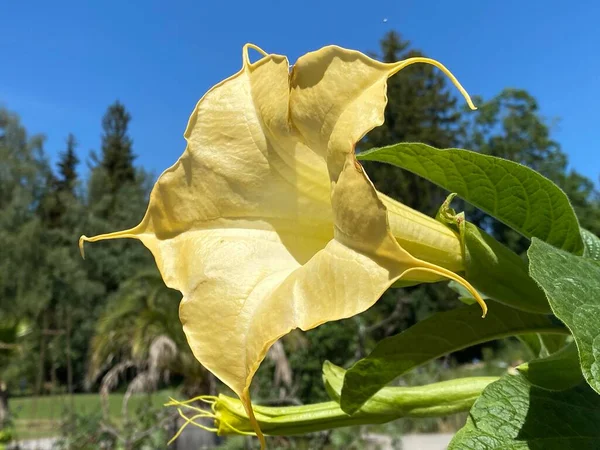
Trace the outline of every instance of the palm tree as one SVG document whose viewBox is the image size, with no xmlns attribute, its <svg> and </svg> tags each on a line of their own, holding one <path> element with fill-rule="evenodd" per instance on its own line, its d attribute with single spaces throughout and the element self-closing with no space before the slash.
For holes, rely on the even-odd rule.
<svg viewBox="0 0 600 450">
<path fill-rule="evenodd" d="M 129 383 L 123 406 L 126 415 L 127 401 L 131 395 L 138 392 L 147 392 L 156 390 L 161 380 L 165 380 L 172 375 L 177 375 L 183 378 L 183 394 L 190 397 L 208 393 L 213 394 L 215 390 L 214 379 L 195 359 L 184 335 L 178 315 L 178 308 L 181 297 L 179 293 L 166 287 L 157 271 L 153 269 L 142 272 L 127 281 L 109 301 L 105 312 L 97 322 L 96 331 L 91 343 L 91 355 L 87 379 L 88 384 L 94 383 L 102 376 L 101 391 L 105 399 L 109 392 L 117 386 L 122 374 L 135 369 L 136 377 Z"/>
</svg>

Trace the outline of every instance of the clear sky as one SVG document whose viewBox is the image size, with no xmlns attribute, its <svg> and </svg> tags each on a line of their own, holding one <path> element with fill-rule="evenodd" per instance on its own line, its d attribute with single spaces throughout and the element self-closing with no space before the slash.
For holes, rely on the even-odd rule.
<svg viewBox="0 0 600 450">
<path fill-rule="evenodd" d="M 72 131 L 80 142 L 79 153 L 84 162 L 90 149 L 100 150 L 101 118 L 107 106 L 119 98 L 133 115 L 131 130 L 138 163 L 158 174 L 175 162 L 184 149 L 183 131 L 194 105 L 209 87 L 240 69 L 242 44 L 252 42 L 269 52 L 287 55 L 292 63 L 299 55 L 331 43 L 364 51 L 377 50 L 379 40 L 387 30 L 396 30 L 427 54 L 448 66 L 471 93 L 491 97 L 505 87 L 525 88 L 539 100 L 543 115 L 550 119 L 561 118 L 552 133 L 570 156 L 571 166 L 597 182 L 600 171 L 599 115 L 600 91 L 600 2 L 596 0 L 576 1 L 480 0 L 460 1 L 429 0 L 259 1 L 124 1 L 28 1 L 0 0 L 0 103 L 19 114 L 30 132 L 43 132 L 47 137 L 46 149 L 55 162 L 56 153 L 64 148 L 65 136 Z"/>
</svg>

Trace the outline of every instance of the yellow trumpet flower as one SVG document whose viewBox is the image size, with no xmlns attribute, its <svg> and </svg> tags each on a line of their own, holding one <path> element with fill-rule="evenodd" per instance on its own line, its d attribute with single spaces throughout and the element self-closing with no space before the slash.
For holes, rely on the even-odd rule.
<svg viewBox="0 0 600 450">
<path fill-rule="evenodd" d="M 447 74 L 472 106 L 468 95 L 444 66 L 427 58 L 413 58 L 393 64 L 380 63 L 361 53 L 332 46 L 301 56 L 291 71 L 286 57 L 267 53 L 252 45 L 244 46 L 242 70 L 215 86 L 199 101 L 184 132 L 188 147 L 178 161 L 161 175 L 151 193 L 148 209 L 141 223 L 132 229 L 93 237 L 82 236 L 80 242 L 120 238 L 138 238 L 152 252 L 166 285 L 183 293 L 179 314 L 189 343 L 197 359 L 240 397 L 264 448 L 264 440 L 251 408 L 249 388 L 253 377 L 271 344 L 294 328 L 308 330 L 326 322 L 353 316 L 371 307 L 395 281 L 429 282 L 447 278 L 463 284 L 481 304 L 485 316 L 486 305 L 469 283 L 454 273 L 462 269 L 461 247 L 457 235 L 443 225 L 377 192 L 355 157 L 355 145 L 368 131 L 384 122 L 387 78 L 412 63 L 431 63 Z M 249 60 L 248 49 L 255 49 L 263 55 L 256 63 Z"/>
</svg>

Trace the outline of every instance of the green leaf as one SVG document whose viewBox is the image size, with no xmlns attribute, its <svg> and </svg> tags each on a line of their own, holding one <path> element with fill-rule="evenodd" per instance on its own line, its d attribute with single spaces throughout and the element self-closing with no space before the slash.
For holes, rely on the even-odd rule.
<svg viewBox="0 0 600 450">
<path fill-rule="evenodd" d="M 533 358 L 544 358 L 556 352 L 566 345 L 566 341 L 569 337 L 568 335 L 546 334 L 530 334 L 528 335 L 522 335 L 518 336 L 519 340 L 531 351 Z"/>
<path fill-rule="evenodd" d="M 583 241 L 584 247 L 584 251 L 583 256 L 587 258 L 592 259 L 596 261 L 600 261 L 600 238 L 599 238 L 589 231 L 581 227 L 581 236 Z"/>
<path fill-rule="evenodd" d="M 576 346 L 574 342 L 571 343 L 559 351 L 545 358 L 537 359 L 520 365 L 516 368 L 533 384 L 546 389 L 557 390 L 562 390 L 574 387 L 583 381 L 583 376 L 581 370 Z"/>
<path fill-rule="evenodd" d="M 559 323 L 548 316 L 524 312 L 498 304 L 490 305 L 489 312 L 485 319 L 481 319 L 481 312 L 478 305 L 465 306 L 451 311 L 436 314 L 418 323 L 402 333 L 380 341 L 370 355 L 354 364 L 346 373 L 341 398 L 341 406 L 344 411 L 352 415 L 363 403 L 392 380 L 416 367 L 446 354 L 476 344 L 509 336 L 530 333 L 567 333 L 566 329 Z"/>
<path fill-rule="evenodd" d="M 566 345 L 567 341 L 571 335 L 541 334 L 537 336 L 539 336 L 542 346 L 539 357 L 546 357 L 558 351 Z"/>
<path fill-rule="evenodd" d="M 386 387 L 380 390 L 362 406 L 361 412 L 376 415 L 383 414 L 400 417 L 438 417 L 442 415 L 469 410 L 465 406 L 473 403 L 487 385 L 498 380 L 498 377 L 465 377 L 421 386 L 401 387 Z M 339 404 L 346 370 L 328 361 L 325 361 L 322 368 L 323 380 L 330 398 Z"/>
<path fill-rule="evenodd" d="M 465 263 L 465 278 L 477 289 L 488 297 L 511 307 L 530 312 L 546 314 L 552 312 L 543 292 L 529 276 L 527 264 L 511 250 L 471 223 L 463 222 L 461 229 L 461 239 L 464 245 Z"/>
<path fill-rule="evenodd" d="M 454 291 L 458 294 L 458 299 L 462 302 L 468 305 L 476 304 L 476 301 L 472 294 L 461 284 L 455 281 L 451 281 L 447 284 L 449 288 Z M 484 294 L 479 293 L 481 297 L 485 300 L 489 300 L 489 297 Z"/>
<path fill-rule="evenodd" d="M 460 197 L 501 221 L 528 238 L 536 237 L 565 250 L 579 254 L 583 249 L 577 218 L 564 192 L 549 180 L 533 170 L 514 162 L 461 149 L 448 149 L 442 150 L 418 143 L 400 143 L 395 145 L 370 150 L 356 155 L 359 160 L 377 161 L 395 165 L 415 173 L 452 192 L 456 192 Z"/>
<path fill-rule="evenodd" d="M 581 365 L 584 376 L 590 386 L 600 393 L 600 265 L 595 261 L 582 257 L 578 257 L 553 247 L 537 239 L 533 240 L 528 252 L 530 263 L 530 274 L 542 288 L 545 292 L 554 313 L 571 330 L 578 348 Z"/>
<path fill-rule="evenodd" d="M 533 333 L 531 334 L 524 334 L 517 337 L 521 342 L 530 352 L 533 358 L 537 358 L 542 356 L 543 347 L 540 334 Z"/>
<path fill-rule="evenodd" d="M 531 385 L 523 375 L 507 375 L 487 387 L 472 408 L 466 424 L 455 436 L 449 446 L 449 450 L 495 450 L 499 449 L 562 450 L 600 449 L 600 398 L 584 383 L 565 391 L 551 391 Z"/>
<path fill-rule="evenodd" d="M 323 382 L 330 399 L 338 403 L 340 402 L 340 397 L 346 370 L 326 360 L 323 364 L 322 371 Z"/>
<path fill-rule="evenodd" d="M 463 213 L 457 213 L 449 206 L 456 194 L 452 192 L 442 204 L 435 218 L 459 234 L 462 247 L 465 277 L 477 290 L 488 298 L 498 301 L 506 305 L 529 312 L 546 314 L 552 312 L 544 293 L 529 275 L 527 265 L 522 258 L 488 234 L 473 224 L 466 221 Z"/>
</svg>

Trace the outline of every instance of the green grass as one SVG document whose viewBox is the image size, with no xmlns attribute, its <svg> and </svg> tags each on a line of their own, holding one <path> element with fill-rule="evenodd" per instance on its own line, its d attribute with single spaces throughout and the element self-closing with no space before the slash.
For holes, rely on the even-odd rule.
<svg viewBox="0 0 600 450">
<path fill-rule="evenodd" d="M 54 395 L 50 396 L 12 398 L 9 402 L 18 438 L 23 439 L 55 436 L 59 434 L 61 422 L 70 413 L 71 401 L 68 395 Z M 101 405 L 100 394 L 79 394 L 73 395 L 72 402 L 74 412 L 78 414 L 89 414 L 101 411 Z M 119 421 L 122 417 L 122 403 L 124 394 L 120 393 L 109 394 L 109 415 L 112 420 Z M 161 407 L 174 394 L 174 390 L 164 390 L 150 395 L 152 407 Z M 146 404 L 148 396 L 144 393 L 131 397 L 128 406 L 128 414 L 134 415 L 139 407 Z"/>
</svg>

